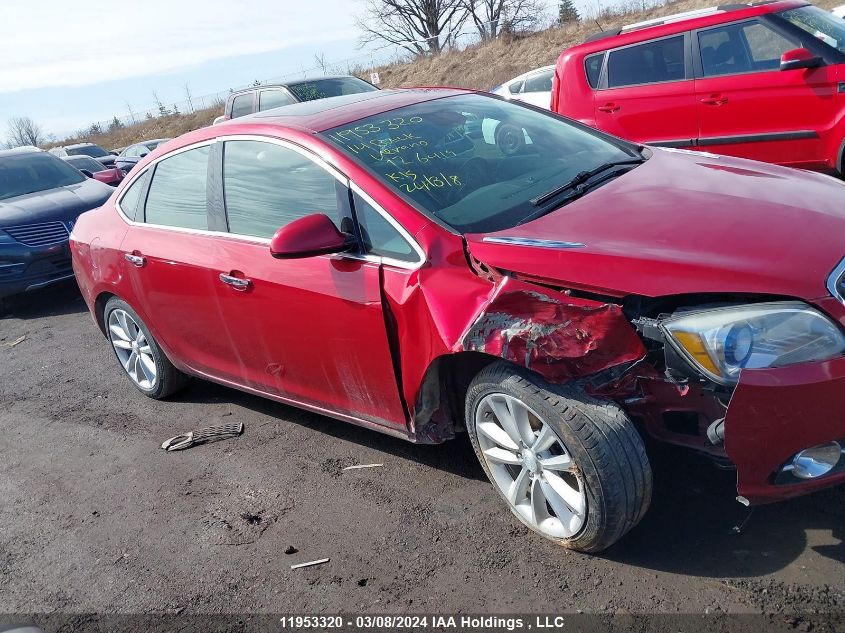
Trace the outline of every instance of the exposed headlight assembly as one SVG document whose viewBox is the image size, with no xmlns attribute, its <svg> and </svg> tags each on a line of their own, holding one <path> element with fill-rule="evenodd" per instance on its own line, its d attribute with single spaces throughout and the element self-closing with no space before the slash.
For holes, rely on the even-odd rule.
<svg viewBox="0 0 845 633">
<path fill-rule="evenodd" d="M 695 369 L 719 384 L 735 384 L 742 369 L 781 367 L 805 362 L 826 360 L 845 353 L 845 336 L 839 326 L 822 313 L 801 302 L 772 302 L 681 313 L 662 321 L 660 325 L 666 339 Z"/>
</svg>

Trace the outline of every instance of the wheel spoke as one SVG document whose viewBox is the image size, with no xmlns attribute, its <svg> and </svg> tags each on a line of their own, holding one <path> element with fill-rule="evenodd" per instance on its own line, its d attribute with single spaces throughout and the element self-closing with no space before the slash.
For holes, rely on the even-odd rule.
<svg viewBox="0 0 845 633">
<path fill-rule="evenodd" d="M 137 353 L 133 350 L 128 357 L 124 364 L 124 368 L 128 373 L 132 374 L 132 369 L 137 359 Z"/>
<path fill-rule="evenodd" d="M 552 503 L 552 498 L 556 497 L 560 499 L 560 502 L 566 505 L 570 511 L 576 514 L 583 514 L 586 508 L 585 497 L 582 491 L 575 489 L 565 480 L 553 472 L 546 470 L 544 479 L 551 490 L 547 495 L 553 508 L 556 506 Z"/>
<path fill-rule="evenodd" d="M 570 455 L 563 454 L 540 459 L 539 462 L 544 469 L 556 471 L 570 471 L 573 465 Z"/>
<path fill-rule="evenodd" d="M 496 446 L 485 449 L 483 452 L 486 457 L 490 461 L 502 464 L 517 465 L 521 465 L 521 459 L 515 452 Z"/>
<path fill-rule="evenodd" d="M 152 351 L 150 346 L 149 345 L 146 345 L 139 347 L 139 353 L 151 356 L 152 355 Z"/>
<path fill-rule="evenodd" d="M 477 430 L 493 442 L 510 451 L 515 451 L 520 448 L 499 425 L 492 421 L 479 421 L 476 426 Z"/>
<path fill-rule="evenodd" d="M 143 354 L 139 354 L 139 360 L 138 364 L 146 379 L 151 383 L 152 383 L 155 377 L 155 366 L 152 359 Z"/>
<path fill-rule="evenodd" d="M 114 347 L 124 350 L 132 350 L 132 346 L 130 342 L 121 338 L 116 339 L 112 339 L 112 343 Z"/>
<path fill-rule="evenodd" d="M 518 476 L 514 479 L 506 493 L 507 498 L 511 504 L 516 505 L 525 497 L 531 482 L 529 471 L 523 467 Z"/>
<path fill-rule="evenodd" d="M 135 324 L 135 325 L 137 329 L 137 334 L 135 338 L 135 341 L 140 345 L 144 343 L 145 341 L 145 337 L 140 327 Z"/>
<path fill-rule="evenodd" d="M 531 446 L 531 448 L 535 453 L 547 450 L 553 446 L 558 440 L 558 438 L 548 424 L 543 423 L 541 430 Z"/>
<path fill-rule="evenodd" d="M 550 517 L 546 505 L 546 497 L 544 488 L 539 478 L 532 480 L 531 493 L 531 511 L 533 522 L 538 525 Z"/>
<path fill-rule="evenodd" d="M 510 438 L 513 443 L 518 446 L 523 439 L 519 431 L 516 421 L 512 415 L 508 400 L 497 398 L 490 398 L 490 405 L 500 425 Z"/>
<path fill-rule="evenodd" d="M 116 336 L 121 340 L 129 342 L 130 340 L 128 335 L 119 324 L 111 324 L 108 329 Z"/>
</svg>

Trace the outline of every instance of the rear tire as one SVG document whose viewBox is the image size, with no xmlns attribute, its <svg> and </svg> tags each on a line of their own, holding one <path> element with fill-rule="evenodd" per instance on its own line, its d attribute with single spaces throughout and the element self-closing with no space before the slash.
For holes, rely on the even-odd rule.
<svg viewBox="0 0 845 633">
<path fill-rule="evenodd" d="M 113 297 L 104 306 L 103 316 L 106 332 L 120 366 L 135 387 L 145 395 L 154 399 L 163 399 L 184 387 L 188 377 L 173 366 L 136 312 L 123 300 Z"/>
<path fill-rule="evenodd" d="M 600 552 L 615 543 L 642 519 L 650 504 L 652 489 L 652 473 L 640 435 L 627 415 L 614 403 L 589 396 L 576 387 L 553 385 L 520 368 L 500 362 L 483 369 L 470 384 L 466 400 L 466 425 L 477 457 L 499 493 L 519 520 L 535 532 L 567 548 L 583 552 Z"/>
</svg>

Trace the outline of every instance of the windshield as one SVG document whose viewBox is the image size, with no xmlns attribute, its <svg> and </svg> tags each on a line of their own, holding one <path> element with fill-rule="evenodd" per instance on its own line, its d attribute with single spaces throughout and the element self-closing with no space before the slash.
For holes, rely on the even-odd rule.
<svg viewBox="0 0 845 633">
<path fill-rule="evenodd" d="M 85 181 L 85 176 L 62 160 L 49 153 L 31 153 L 0 157 L 0 200 L 4 200 L 18 196 L 80 183 Z"/>
<path fill-rule="evenodd" d="M 845 54 L 845 20 L 815 6 L 807 6 L 782 12 L 779 15 L 794 25 L 806 31 L 825 43 Z"/>
<path fill-rule="evenodd" d="M 81 147 L 66 149 L 68 155 L 85 155 L 97 158 L 110 155 L 103 149 L 96 145 L 90 145 Z"/>
<path fill-rule="evenodd" d="M 321 79 L 288 85 L 288 89 L 301 101 L 308 101 L 337 96 L 375 91 L 379 89 L 356 77 L 339 77 L 341 78 Z"/>
<path fill-rule="evenodd" d="M 77 169 L 81 170 L 85 169 L 92 172 L 98 172 L 107 169 L 106 167 L 93 158 L 88 156 L 74 156 L 66 159 L 67 162 Z"/>
<path fill-rule="evenodd" d="M 415 104 L 324 131 L 330 141 L 364 164 L 391 188 L 409 197 L 421 208 L 462 233 L 497 231 L 515 226 L 537 213 L 537 199 L 572 180 L 580 174 L 610 163 L 629 161 L 638 155 L 633 147 L 622 142 L 614 143 L 597 134 L 551 115 L 498 99 L 477 94 L 467 94 Z"/>
</svg>

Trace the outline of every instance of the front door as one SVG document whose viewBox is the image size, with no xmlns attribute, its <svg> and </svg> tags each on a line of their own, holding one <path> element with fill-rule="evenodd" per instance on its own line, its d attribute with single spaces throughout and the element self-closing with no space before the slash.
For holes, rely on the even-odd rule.
<svg viewBox="0 0 845 633">
<path fill-rule="evenodd" d="M 688 62 L 686 33 L 611 50 L 594 99 L 596 125 L 599 129 L 635 142 L 675 147 L 687 147 L 693 145 L 698 133 L 698 125 L 694 83 L 691 66 Z"/>
<path fill-rule="evenodd" d="M 801 46 L 801 42 L 761 21 L 754 19 L 698 31 L 694 36 L 699 78 L 695 80 L 699 114 L 699 144 L 701 148 L 715 152 L 797 167 L 822 167 L 826 158 L 824 145 L 817 131 L 832 127 L 836 113 L 837 85 L 834 66 L 824 66 L 811 69 L 779 70 L 781 54 Z"/>
<path fill-rule="evenodd" d="M 277 260 L 270 255 L 269 240 L 277 229 L 294 220 L 313 213 L 325 213 L 343 230 L 352 230 L 347 184 L 313 156 L 291 145 L 261 140 L 231 140 L 224 143 L 222 178 L 229 238 L 219 237 L 215 257 L 218 275 L 216 294 L 225 323 L 222 335 L 230 342 L 232 358 L 239 364 L 238 384 L 287 399 L 360 418 L 405 432 L 406 414 L 400 397 L 386 329 L 381 296 L 379 262 L 348 254 Z"/>
</svg>

